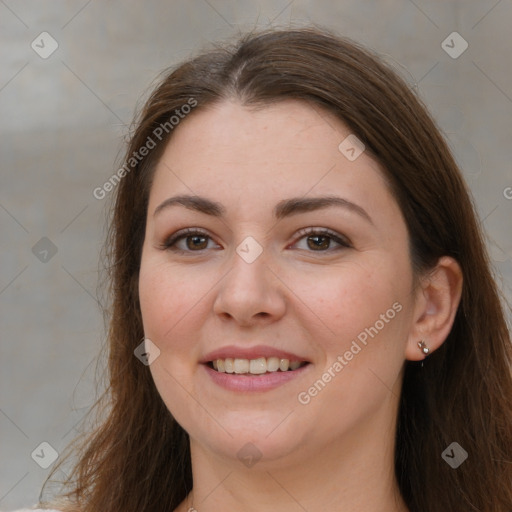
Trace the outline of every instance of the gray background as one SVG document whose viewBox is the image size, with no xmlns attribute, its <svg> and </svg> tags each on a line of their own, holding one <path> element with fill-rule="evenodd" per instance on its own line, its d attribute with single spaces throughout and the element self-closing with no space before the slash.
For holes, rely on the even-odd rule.
<svg viewBox="0 0 512 512">
<path fill-rule="evenodd" d="M 512 242 L 510 223 L 512 208 L 512 178 L 511 130 L 512 112 L 512 0 L 447 0 L 255 1 L 214 0 L 170 1 L 22 1 L 0 0 L 0 218 L 1 240 L 0 291 L 1 380 L 0 393 L 0 510 L 35 504 L 42 482 L 50 470 L 40 468 L 30 455 L 44 441 L 61 453 L 76 433 L 77 424 L 95 399 L 95 359 L 105 339 L 102 315 L 96 300 L 99 252 L 104 234 L 106 200 L 96 200 L 91 193 L 118 169 L 120 149 L 137 102 L 144 96 L 158 73 L 208 43 L 257 26 L 302 26 L 312 20 L 374 48 L 414 86 L 436 117 L 464 171 L 489 240 L 489 247 L 502 291 L 510 300 L 512 293 Z M 448 55 L 440 44 L 455 30 L 470 44 L 457 59 Z M 46 30 L 60 45 L 53 54 L 44 60 L 31 47 L 32 40 L 42 46 L 40 34 Z M 49 456 L 48 448 L 39 448 L 40 461 Z"/>
</svg>

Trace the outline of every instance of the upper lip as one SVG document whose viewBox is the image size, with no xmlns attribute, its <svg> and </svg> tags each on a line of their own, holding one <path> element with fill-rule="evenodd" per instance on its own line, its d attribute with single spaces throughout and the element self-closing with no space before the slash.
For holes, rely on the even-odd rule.
<svg viewBox="0 0 512 512">
<path fill-rule="evenodd" d="M 219 359 L 234 358 L 241 359 L 256 359 L 262 357 L 268 358 L 271 357 L 277 357 L 281 359 L 288 359 L 291 361 L 309 362 L 307 358 L 290 352 L 278 349 L 274 347 L 261 345 L 249 347 L 238 347 L 234 345 L 230 345 L 217 349 L 206 354 L 200 361 L 200 363 L 207 363 Z"/>
</svg>

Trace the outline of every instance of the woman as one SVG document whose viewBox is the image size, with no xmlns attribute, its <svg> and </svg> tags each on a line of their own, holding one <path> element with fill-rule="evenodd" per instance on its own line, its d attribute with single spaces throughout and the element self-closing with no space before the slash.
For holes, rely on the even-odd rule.
<svg viewBox="0 0 512 512">
<path fill-rule="evenodd" d="M 459 511 L 511 512 L 512 505 L 511 343 L 470 196 L 448 147 L 421 102 L 395 73 L 368 51 L 327 31 L 310 28 L 249 34 L 232 47 L 218 47 L 180 65 L 161 81 L 138 117 L 118 180 L 109 241 L 112 302 L 109 367 L 110 387 L 100 403 L 108 412 L 84 444 L 64 501 L 51 504 L 64 511 L 121 511 L 318 510 L 418 512 Z"/>
</svg>

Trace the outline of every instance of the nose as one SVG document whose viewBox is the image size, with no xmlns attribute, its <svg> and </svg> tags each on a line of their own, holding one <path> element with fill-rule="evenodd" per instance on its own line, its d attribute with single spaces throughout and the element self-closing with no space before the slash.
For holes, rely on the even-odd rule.
<svg viewBox="0 0 512 512">
<path fill-rule="evenodd" d="M 264 323 L 270 323 L 276 321 L 284 315 L 286 308 L 285 292 L 287 288 L 279 278 L 278 273 L 269 266 L 275 267 L 270 260 L 269 251 L 264 250 L 254 261 L 235 251 L 229 261 L 230 268 L 221 280 L 213 307 L 214 313 L 224 319 L 231 319 L 244 327 Z"/>
</svg>

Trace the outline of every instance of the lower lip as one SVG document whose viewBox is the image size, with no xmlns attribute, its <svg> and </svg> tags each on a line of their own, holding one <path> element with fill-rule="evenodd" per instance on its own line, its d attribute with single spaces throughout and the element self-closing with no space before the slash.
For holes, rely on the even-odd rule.
<svg viewBox="0 0 512 512">
<path fill-rule="evenodd" d="M 310 363 L 295 370 L 283 372 L 280 371 L 251 376 L 247 375 L 231 374 L 216 371 L 205 364 L 202 365 L 210 377 L 215 383 L 224 388 L 229 390 L 243 392 L 259 392 L 274 389 L 294 379 L 300 377 L 305 371 L 306 373 L 311 365 Z"/>
</svg>

